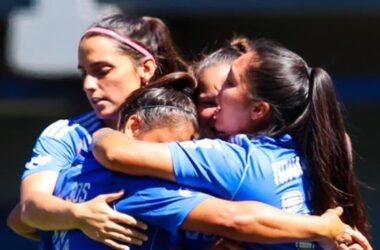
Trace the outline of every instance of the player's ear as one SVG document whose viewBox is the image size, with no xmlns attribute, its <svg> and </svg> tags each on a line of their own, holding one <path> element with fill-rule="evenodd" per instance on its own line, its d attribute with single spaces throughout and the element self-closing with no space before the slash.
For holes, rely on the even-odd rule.
<svg viewBox="0 0 380 250">
<path fill-rule="evenodd" d="M 125 134 L 133 138 L 137 138 L 141 131 L 140 126 L 141 126 L 141 122 L 137 114 L 132 114 L 128 119 L 125 126 Z"/>
<path fill-rule="evenodd" d="M 252 120 L 267 120 L 270 114 L 270 110 L 271 108 L 269 102 L 259 101 L 258 102 L 254 102 L 251 106 L 251 110 L 250 117 Z"/>
<path fill-rule="evenodd" d="M 137 68 L 137 71 L 141 78 L 142 85 L 144 85 L 148 84 L 150 80 L 153 76 L 157 67 L 156 63 L 151 59 L 149 58 L 145 59 L 144 60 Z"/>
</svg>

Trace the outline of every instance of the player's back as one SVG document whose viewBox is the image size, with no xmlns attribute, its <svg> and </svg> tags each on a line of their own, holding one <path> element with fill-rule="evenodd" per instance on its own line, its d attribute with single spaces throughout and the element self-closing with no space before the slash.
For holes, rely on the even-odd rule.
<svg viewBox="0 0 380 250">
<path fill-rule="evenodd" d="M 110 205 L 116 210 L 134 216 L 148 224 L 148 229 L 146 233 L 149 240 L 141 246 L 130 245 L 131 249 L 153 249 L 158 250 L 165 249 L 169 249 L 169 245 L 170 233 L 175 234 L 189 212 L 199 203 L 208 197 L 207 195 L 185 192 L 187 195 L 181 195 L 183 188 L 175 184 L 152 178 L 140 178 L 112 172 L 105 169 L 89 154 L 84 158 L 82 163 L 65 170 L 62 170 L 55 189 L 55 195 L 60 197 L 77 203 L 84 202 L 93 198 L 100 194 L 112 193 L 120 191 L 121 189 L 125 190 L 125 196 L 119 200 Z M 78 230 L 71 230 L 69 231 L 58 231 L 54 233 L 53 240 L 54 249 L 109 249 L 104 245 L 90 239 Z"/>
</svg>

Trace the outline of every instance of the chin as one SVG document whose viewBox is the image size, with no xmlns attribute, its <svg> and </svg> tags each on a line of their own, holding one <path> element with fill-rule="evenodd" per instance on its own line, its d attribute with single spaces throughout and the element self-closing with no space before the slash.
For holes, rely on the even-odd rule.
<svg viewBox="0 0 380 250">
<path fill-rule="evenodd" d="M 106 120 L 113 119 L 115 115 L 113 114 L 115 113 L 105 112 L 105 110 L 100 110 L 102 111 L 96 110 L 95 111 L 96 115 L 99 119 Z"/>
<path fill-rule="evenodd" d="M 230 135 L 222 132 L 218 132 L 216 136 L 216 138 L 226 141 L 228 141 L 230 137 Z"/>
<path fill-rule="evenodd" d="M 218 130 L 215 128 L 214 128 L 211 133 L 212 133 L 213 137 L 211 138 L 215 139 L 219 139 L 227 141 L 229 139 L 230 135 L 222 131 Z"/>
</svg>

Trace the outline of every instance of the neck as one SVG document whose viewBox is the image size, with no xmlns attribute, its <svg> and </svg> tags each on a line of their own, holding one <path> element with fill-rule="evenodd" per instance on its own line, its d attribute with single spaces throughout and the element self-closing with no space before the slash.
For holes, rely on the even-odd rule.
<svg viewBox="0 0 380 250">
<path fill-rule="evenodd" d="M 105 126 L 113 129 L 117 129 L 117 121 L 119 120 L 115 119 L 105 119 L 104 122 Z"/>
</svg>

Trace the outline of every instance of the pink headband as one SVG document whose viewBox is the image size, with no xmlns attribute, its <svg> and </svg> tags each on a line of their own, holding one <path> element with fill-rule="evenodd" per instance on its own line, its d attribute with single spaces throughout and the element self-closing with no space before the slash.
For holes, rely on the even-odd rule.
<svg viewBox="0 0 380 250">
<path fill-rule="evenodd" d="M 93 33 L 97 33 L 106 35 L 111 37 L 117 40 L 126 44 L 132 48 L 139 52 L 148 58 L 153 60 L 155 63 L 155 60 L 152 54 L 146 49 L 130 39 L 130 38 L 123 36 L 113 31 L 103 28 L 98 27 L 94 27 L 87 30 L 84 34 Z"/>
</svg>

